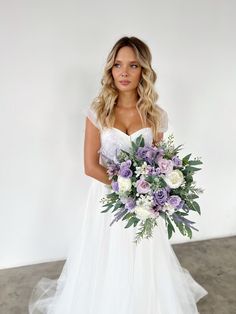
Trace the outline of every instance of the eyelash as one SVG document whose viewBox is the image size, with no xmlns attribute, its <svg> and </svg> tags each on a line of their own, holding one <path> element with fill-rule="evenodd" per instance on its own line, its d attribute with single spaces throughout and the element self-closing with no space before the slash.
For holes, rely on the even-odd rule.
<svg viewBox="0 0 236 314">
<path fill-rule="evenodd" d="M 138 68 L 138 65 L 134 64 L 132 64 L 131 67 L 135 66 L 135 68 Z M 116 63 L 115 62 L 114 67 L 115 67 L 120 64 Z"/>
</svg>

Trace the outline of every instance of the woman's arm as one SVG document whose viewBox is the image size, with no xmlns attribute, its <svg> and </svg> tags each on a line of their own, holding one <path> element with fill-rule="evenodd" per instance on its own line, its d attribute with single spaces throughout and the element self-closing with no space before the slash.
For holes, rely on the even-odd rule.
<svg viewBox="0 0 236 314">
<path fill-rule="evenodd" d="M 85 174 L 96 179 L 101 182 L 105 184 L 111 184 L 111 180 L 108 177 L 108 175 L 105 167 L 99 164 L 99 156 L 98 149 L 99 151 L 101 145 L 100 140 L 100 136 L 98 128 L 87 118 L 86 119 L 85 133 L 84 144 L 84 170 Z"/>
</svg>

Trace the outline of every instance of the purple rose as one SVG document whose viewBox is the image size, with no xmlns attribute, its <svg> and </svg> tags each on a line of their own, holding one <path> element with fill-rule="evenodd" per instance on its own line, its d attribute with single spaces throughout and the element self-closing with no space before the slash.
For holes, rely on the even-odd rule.
<svg viewBox="0 0 236 314">
<path fill-rule="evenodd" d="M 136 203 L 134 199 L 132 198 L 128 198 L 126 204 L 125 203 L 125 208 L 129 210 L 129 211 L 133 209 L 135 207 Z"/>
<path fill-rule="evenodd" d="M 146 153 L 145 156 L 145 160 L 150 163 L 152 163 L 154 160 L 156 156 L 156 151 L 155 153 L 154 149 L 150 148 Z"/>
<path fill-rule="evenodd" d="M 112 189 L 116 192 L 120 191 L 119 190 L 119 186 L 117 181 L 112 181 L 111 183 Z"/>
<path fill-rule="evenodd" d="M 156 152 L 155 162 L 158 163 L 158 160 L 164 156 L 164 149 L 160 147 L 156 148 L 154 148 Z"/>
<path fill-rule="evenodd" d="M 124 167 L 120 168 L 119 174 L 121 174 L 119 175 L 125 178 L 129 178 L 132 177 L 133 173 L 132 170 L 127 167 L 123 166 Z"/>
<path fill-rule="evenodd" d="M 161 147 L 155 147 L 155 148 L 158 153 L 158 155 L 164 155 L 164 149 Z"/>
<path fill-rule="evenodd" d="M 172 160 L 169 160 L 164 158 L 160 158 L 159 160 L 158 158 L 158 165 L 160 169 L 161 172 L 166 174 L 171 172 L 173 169 L 173 164 Z"/>
<path fill-rule="evenodd" d="M 143 179 L 139 179 L 136 183 L 137 192 L 141 194 L 144 194 L 149 192 L 150 190 L 150 183 L 149 183 Z"/>
<path fill-rule="evenodd" d="M 159 189 L 153 193 L 153 195 L 154 203 L 157 205 L 161 205 L 162 207 L 165 203 L 167 199 L 168 195 L 168 194 L 165 188 L 161 188 Z"/>
<path fill-rule="evenodd" d="M 179 196 L 175 195 L 171 195 L 168 199 L 168 203 L 175 208 L 177 208 L 179 205 L 181 201 L 181 198 Z"/>
<path fill-rule="evenodd" d="M 185 203 L 184 199 L 183 201 L 182 199 L 181 201 L 177 207 L 175 208 L 179 209 L 183 208 L 183 206 Z"/>
<path fill-rule="evenodd" d="M 123 162 L 122 162 L 120 166 L 120 168 L 126 167 L 124 168 L 130 168 L 131 164 L 132 164 L 131 160 L 127 160 Z"/>
<path fill-rule="evenodd" d="M 146 154 L 148 152 L 149 148 L 147 147 L 140 147 L 137 149 L 136 156 L 137 158 L 143 160 L 145 160 Z"/>
<path fill-rule="evenodd" d="M 182 165 L 182 160 L 177 156 L 173 156 L 172 159 L 172 161 L 175 167 L 181 167 Z"/>
<path fill-rule="evenodd" d="M 152 147 L 139 147 L 137 151 L 136 155 L 138 159 L 144 160 L 149 163 L 152 163 L 155 159 L 158 152 L 157 150 L 156 150 Z"/>
</svg>

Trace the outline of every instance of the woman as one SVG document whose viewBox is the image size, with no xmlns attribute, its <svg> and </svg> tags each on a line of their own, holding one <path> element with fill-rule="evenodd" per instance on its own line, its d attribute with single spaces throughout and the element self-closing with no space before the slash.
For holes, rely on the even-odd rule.
<svg viewBox="0 0 236 314">
<path fill-rule="evenodd" d="M 132 141 L 142 134 L 146 144 L 160 141 L 168 126 L 168 117 L 166 112 L 156 104 L 158 96 L 154 89 L 156 74 L 151 65 L 151 54 L 147 44 L 135 37 L 124 37 L 117 41 L 108 56 L 103 78 L 101 91 L 88 110 L 86 121 L 84 147 L 84 166 L 85 174 L 93 178 L 87 198 L 86 210 L 82 228 L 78 237 L 71 247 L 69 255 L 58 280 L 52 280 L 44 278 L 38 283 L 33 291 L 29 306 L 29 313 L 72 314 L 192 314 L 198 313 L 196 304 L 199 299 L 206 295 L 207 291 L 194 280 L 186 269 L 182 268 L 169 242 L 163 221 L 160 221 L 151 239 L 144 239 L 137 245 L 133 242 L 136 229 L 132 227 L 124 229 L 125 224 L 120 221 L 109 227 L 114 213 L 109 212 L 102 214 L 100 201 L 109 188 L 111 182 L 107 174 L 104 156 L 114 160 L 118 149 L 129 150 Z"/>
</svg>

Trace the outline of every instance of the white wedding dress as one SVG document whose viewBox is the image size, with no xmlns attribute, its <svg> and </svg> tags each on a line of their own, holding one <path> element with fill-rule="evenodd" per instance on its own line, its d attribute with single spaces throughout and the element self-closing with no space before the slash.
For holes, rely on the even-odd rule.
<svg viewBox="0 0 236 314">
<path fill-rule="evenodd" d="M 151 314 L 192 314 L 199 313 L 196 304 L 200 298 L 209 293 L 193 279 L 188 270 L 182 268 L 169 242 L 163 219 L 159 221 L 159 226 L 155 228 L 152 238 L 141 240 L 137 245 L 133 242 L 137 227 L 124 228 L 126 223 L 121 220 L 110 226 L 114 212 L 101 213 L 102 208 L 100 200 L 107 191 L 107 186 L 92 178 L 90 188 L 88 192 L 85 212 L 82 227 L 74 240 L 60 276 L 57 280 L 43 277 L 36 285 L 33 290 L 29 302 L 29 314 Z M 115 158 L 116 149 L 128 150 L 133 140 L 142 134 L 147 144 L 152 144 L 152 133 L 150 128 L 144 128 L 135 132 L 130 136 L 115 128 L 108 128 L 100 131 L 101 141 L 101 152 L 111 159 Z M 167 130 L 167 113 L 162 109 L 162 132 Z M 88 117 L 98 127 L 93 111 L 89 110 Z"/>
</svg>

